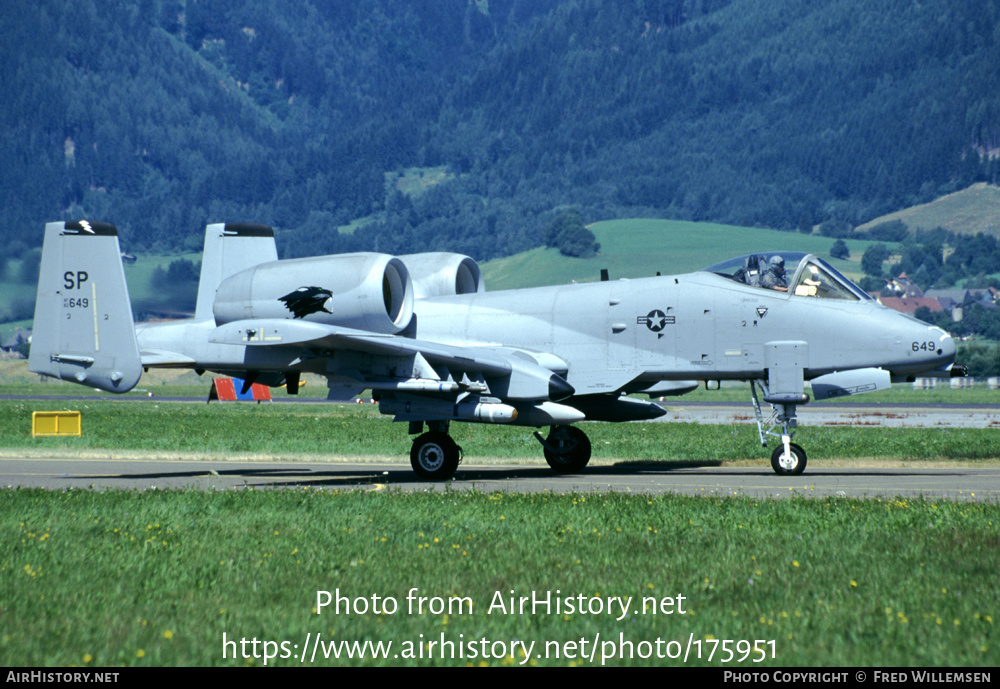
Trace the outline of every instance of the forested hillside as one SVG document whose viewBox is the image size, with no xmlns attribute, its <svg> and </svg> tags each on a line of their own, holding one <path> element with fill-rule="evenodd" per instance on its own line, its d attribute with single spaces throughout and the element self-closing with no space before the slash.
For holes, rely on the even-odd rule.
<svg viewBox="0 0 1000 689">
<path fill-rule="evenodd" d="M 205 222 L 247 220 L 275 226 L 283 256 L 375 248 L 384 251 L 459 250 L 484 260 L 542 245 L 552 221 L 569 206 L 578 209 L 584 222 L 631 215 L 703 220 L 795 230 L 830 221 L 850 226 L 998 175 L 994 157 L 1000 149 L 1000 20 L 997 0 L 594 0 L 353 0 L 347 3 L 312 0 L 6 0 L 0 32 L 0 238 L 13 256 L 39 243 L 45 220 L 88 217 L 116 223 L 129 250 L 198 248 Z M 351 234 L 335 228 L 363 218 Z"/>
</svg>

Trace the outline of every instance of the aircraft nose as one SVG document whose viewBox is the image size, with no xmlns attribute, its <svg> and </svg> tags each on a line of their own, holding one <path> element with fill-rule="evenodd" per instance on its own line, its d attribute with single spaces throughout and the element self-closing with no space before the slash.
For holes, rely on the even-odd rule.
<svg viewBox="0 0 1000 689">
<path fill-rule="evenodd" d="M 957 350 L 954 340 L 950 334 L 940 329 L 942 335 L 941 340 L 941 353 L 951 361 L 953 361 Z"/>
<path fill-rule="evenodd" d="M 923 364 L 927 370 L 944 370 L 955 361 L 956 347 L 954 340 L 950 334 L 937 326 L 926 326 L 921 335 L 922 339 L 914 340 L 911 346 L 917 356 L 915 358 Z"/>
</svg>

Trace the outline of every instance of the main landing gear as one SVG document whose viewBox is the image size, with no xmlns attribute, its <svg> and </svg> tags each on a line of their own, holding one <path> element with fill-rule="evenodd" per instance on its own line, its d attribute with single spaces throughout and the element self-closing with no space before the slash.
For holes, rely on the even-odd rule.
<svg viewBox="0 0 1000 689">
<path fill-rule="evenodd" d="M 422 479 L 436 481 L 444 481 L 450 479 L 454 474 L 462 458 L 462 448 L 447 434 L 447 426 L 444 431 L 437 431 L 433 430 L 422 434 L 414 440 L 410 453 L 411 465 L 415 473 Z"/>
<path fill-rule="evenodd" d="M 535 432 L 534 436 L 542 445 L 545 458 L 550 467 L 558 474 L 575 473 L 582 471 L 589 461 L 592 449 L 590 440 L 586 434 L 577 427 L 565 425 L 557 425 L 551 427 L 548 437 L 543 439 L 540 433 Z"/>
<path fill-rule="evenodd" d="M 410 453 L 411 467 L 420 478 L 431 481 L 446 481 L 453 477 L 462 458 L 462 450 L 448 434 L 448 422 L 428 422 L 429 431 L 423 432 L 423 422 L 411 422 L 411 432 L 420 433 L 414 440 Z M 542 445 L 545 458 L 550 467 L 558 474 L 576 473 L 583 470 L 591 458 L 591 443 L 587 435 L 577 427 L 566 425 L 551 426 L 549 435 L 544 438 L 537 431 L 534 435 Z"/>
<path fill-rule="evenodd" d="M 761 445 L 766 448 L 768 435 L 781 438 L 781 444 L 772 452 L 771 463 L 773 470 L 780 475 L 798 475 L 804 472 L 807 461 L 806 453 L 801 446 L 791 442 L 796 425 L 796 403 L 772 403 L 773 413 L 765 423 L 755 387 L 760 384 L 767 402 L 766 392 L 759 382 L 751 380 L 751 389 Z M 782 430 L 780 434 L 772 431 L 780 425 Z M 765 431 L 765 425 L 770 427 Z"/>
</svg>

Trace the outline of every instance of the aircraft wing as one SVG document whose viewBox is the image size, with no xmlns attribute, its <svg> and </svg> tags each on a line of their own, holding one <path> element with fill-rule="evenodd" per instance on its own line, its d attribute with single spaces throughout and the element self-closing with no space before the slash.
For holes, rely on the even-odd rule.
<svg viewBox="0 0 1000 689">
<path fill-rule="evenodd" d="M 431 360 L 445 364 L 457 364 L 461 369 L 501 374 L 510 373 L 510 364 L 504 359 L 490 354 L 485 350 L 451 346 L 339 326 L 283 319 L 254 319 L 231 322 L 216 328 L 210 338 L 212 343 L 254 346 L 295 346 L 324 349 L 346 349 L 365 352 L 372 355 L 397 356 L 419 353 Z"/>
<path fill-rule="evenodd" d="M 463 377 L 467 382 L 478 376 L 489 381 L 489 388 L 492 393 L 507 400 L 564 400 L 576 392 L 563 378 L 549 368 L 543 367 L 527 353 L 488 347 L 461 347 L 333 325 L 283 319 L 250 319 L 231 322 L 215 328 L 209 338 L 211 343 L 260 347 L 297 347 L 319 352 L 326 350 L 340 350 L 380 357 L 412 359 L 412 366 L 398 382 L 409 383 L 412 390 L 417 391 L 416 379 L 426 382 L 427 391 L 439 392 L 447 390 L 433 385 L 433 381 Z M 468 382 L 455 388 L 470 387 Z"/>
</svg>

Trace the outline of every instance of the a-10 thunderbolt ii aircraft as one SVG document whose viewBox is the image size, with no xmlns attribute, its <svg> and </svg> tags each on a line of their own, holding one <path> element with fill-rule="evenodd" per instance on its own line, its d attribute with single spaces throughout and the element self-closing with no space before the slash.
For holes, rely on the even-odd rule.
<svg viewBox="0 0 1000 689">
<path fill-rule="evenodd" d="M 424 479 L 446 480 L 455 473 L 462 451 L 448 434 L 450 422 L 459 421 L 551 428 L 546 438 L 536 432 L 548 464 L 557 472 L 580 472 L 591 458 L 590 440 L 575 422 L 649 420 L 665 413 L 659 405 L 630 395 L 654 397 L 687 393 L 702 382 L 711 387 L 724 380 L 750 381 L 761 442 L 766 447 L 768 434 L 779 437 L 771 462 L 778 474 L 799 474 L 806 466 L 806 453 L 792 441 L 797 406 L 807 403 L 806 380 L 815 399 L 875 390 L 917 375 L 962 376 L 961 366 L 953 366 L 956 345 L 945 331 L 883 307 L 817 256 L 787 253 L 744 256 L 691 274 L 486 292 L 476 262 L 460 254 L 428 253 L 397 257 L 371 252 L 278 261 L 272 229 L 257 224 L 212 224 L 207 227 L 195 317 L 189 320 L 134 325 L 114 225 L 76 220 L 46 225 L 30 360 L 31 371 L 121 394 L 133 388 L 149 367 L 179 367 L 211 371 L 296 392 L 302 372 L 326 376 L 331 400 L 346 399 L 371 388 L 382 413 L 410 423 L 412 468 Z M 775 290 L 762 286 L 768 260 L 790 267 Z M 757 390 L 772 410 L 768 421 L 762 413 Z"/>
</svg>

